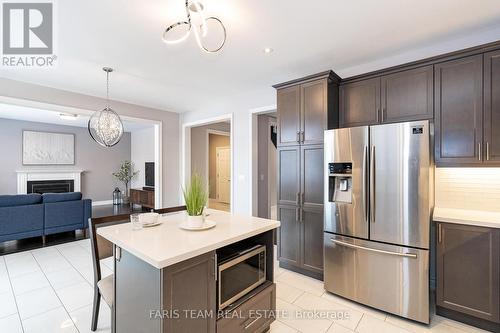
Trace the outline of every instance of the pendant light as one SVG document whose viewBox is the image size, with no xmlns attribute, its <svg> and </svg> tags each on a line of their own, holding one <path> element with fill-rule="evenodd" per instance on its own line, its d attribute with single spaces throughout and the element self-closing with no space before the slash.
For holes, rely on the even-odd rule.
<svg viewBox="0 0 500 333">
<path fill-rule="evenodd" d="M 100 111 L 96 111 L 90 118 L 88 122 L 88 130 L 92 139 L 102 146 L 107 147 L 111 147 L 117 144 L 123 136 L 123 124 L 118 114 L 110 107 L 109 96 L 109 75 L 114 69 L 104 66 L 103 70 L 106 74 L 106 107 Z"/>
<path fill-rule="evenodd" d="M 167 27 L 163 34 L 163 41 L 167 44 L 177 44 L 187 39 L 193 30 L 197 44 L 201 50 L 207 53 L 215 53 L 222 49 L 226 41 L 227 35 L 226 28 L 220 19 L 216 17 L 210 17 L 206 18 L 204 14 L 204 7 L 201 2 L 195 0 L 189 3 L 188 0 L 185 0 L 186 20 L 175 23 Z M 207 45 L 210 39 L 213 39 L 217 31 L 220 35 L 220 39 L 216 41 L 214 45 Z M 192 21 L 192 16 L 196 16 L 198 24 L 194 24 Z"/>
</svg>

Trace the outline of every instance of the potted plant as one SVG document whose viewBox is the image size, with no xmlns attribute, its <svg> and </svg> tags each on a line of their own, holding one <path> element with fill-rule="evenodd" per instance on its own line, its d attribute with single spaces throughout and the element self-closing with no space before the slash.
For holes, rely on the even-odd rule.
<svg viewBox="0 0 500 333">
<path fill-rule="evenodd" d="M 206 188 L 205 184 L 202 178 L 196 173 L 192 175 L 190 183 L 187 189 L 183 189 L 184 198 L 187 211 L 188 215 L 187 220 L 187 225 L 191 227 L 201 227 L 204 221 L 203 216 L 203 212 L 207 202 L 208 198 L 208 192 Z"/>
<path fill-rule="evenodd" d="M 120 181 L 124 183 L 125 187 L 125 192 L 123 196 L 122 197 L 123 204 L 128 204 L 129 202 L 129 182 L 140 172 L 136 171 L 133 171 L 132 161 L 124 161 L 121 165 L 119 170 L 118 171 L 113 173 L 113 176 L 119 180 Z"/>
</svg>

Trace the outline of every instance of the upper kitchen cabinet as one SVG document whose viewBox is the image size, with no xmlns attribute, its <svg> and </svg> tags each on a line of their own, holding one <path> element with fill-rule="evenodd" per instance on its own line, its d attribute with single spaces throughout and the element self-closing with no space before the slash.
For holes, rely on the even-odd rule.
<svg viewBox="0 0 500 333">
<path fill-rule="evenodd" d="M 382 123 L 412 121 L 433 118 L 433 66 L 431 65 L 388 75 L 381 78 L 381 100 L 382 110 L 381 119 Z"/>
<path fill-rule="evenodd" d="M 330 71 L 273 86 L 277 89 L 278 134 L 278 145 L 281 146 L 317 144 L 323 144 L 323 131 L 330 127 L 334 128 L 338 127 L 338 83 L 341 79 Z"/>
<path fill-rule="evenodd" d="M 326 80 L 318 80 L 303 84 L 300 86 L 301 92 L 301 127 L 302 131 L 301 138 L 301 143 L 306 144 L 312 144 L 323 143 L 324 132 L 327 128 L 327 84 Z"/>
<path fill-rule="evenodd" d="M 484 134 L 485 156 L 485 164 L 500 164 L 500 51 L 495 51 L 484 54 Z"/>
<path fill-rule="evenodd" d="M 453 166 L 481 164 L 484 156 L 483 151 L 483 58 L 481 54 L 446 62 L 435 65 L 435 157 L 437 166 Z"/>
<path fill-rule="evenodd" d="M 352 82 L 341 85 L 340 90 L 340 127 L 350 127 L 428 119 L 433 118 L 433 65 L 398 72 L 391 74 Z"/>
<path fill-rule="evenodd" d="M 340 86 L 340 91 L 339 96 L 340 102 L 340 127 L 351 127 L 375 124 L 379 123 L 380 119 L 380 78 L 374 78 L 350 83 Z"/>
<path fill-rule="evenodd" d="M 300 86 L 292 86 L 290 87 L 278 90 L 277 95 L 278 121 L 279 126 L 278 131 L 278 144 L 282 146 L 299 144 L 300 140 L 301 113 L 300 100 Z"/>
</svg>

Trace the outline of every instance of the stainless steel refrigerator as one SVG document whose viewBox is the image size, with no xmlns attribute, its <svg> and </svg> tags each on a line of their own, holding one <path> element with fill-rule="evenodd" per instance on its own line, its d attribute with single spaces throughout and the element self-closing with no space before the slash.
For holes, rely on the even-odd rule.
<svg viewBox="0 0 500 333">
<path fill-rule="evenodd" d="M 340 129 L 325 131 L 325 154 L 324 211 L 325 215 L 324 232 L 324 277 L 325 289 L 330 292 L 384 311 L 425 323 L 429 323 L 429 245 L 431 212 L 433 207 L 433 170 L 431 152 L 431 129 L 428 121 L 412 122 Z"/>
</svg>

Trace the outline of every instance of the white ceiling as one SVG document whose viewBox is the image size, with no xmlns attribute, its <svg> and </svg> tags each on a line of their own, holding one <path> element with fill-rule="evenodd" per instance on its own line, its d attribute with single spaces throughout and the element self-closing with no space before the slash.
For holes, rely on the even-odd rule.
<svg viewBox="0 0 500 333">
<path fill-rule="evenodd" d="M 116 69 L 111 78 L 111 98 L 178 112 L 203 110 L 210 105 L 222 104 L 244 97 L 256 106 L 274 98 L 272 84 L 332 68 L 341 76 L 348 76 L 383 66 L 393 65 L 405 58 L 432 56 L 437 52 L 457 47 L 449 41 L 460 40 L 460 45 L 472 44 L 482 41 L 500 39 L 500 2 L 496 0 L 358 0 L 354 1 L 340 0 L 203 0 L 207 13 L 221 17 L 228 30 L 228 41 L 222 52 L 212 55 L 200 52 L 192 37 L 182 44 L 166 45 L 160 39 L 165 26 L 183 18 L 184 0 L 87 0 L 83 1 L 57 1 L 57 44 L 58 66 L 53 69 L 0 69 L 0 76 L 103 97 L 105 77 L 100 67 L 111 66 Z M 261 51 L 265 47 L 271 47 L 275 51 L 267 56 Z M 390 58 L 398 54 L 411 54 L 406 57 Z"/>
<path fill-rule="evenodd" d="M 0 122 L 2 118 L 7 119 L 46 123 L 60 125 L 82 127 L 86 128 L 89 119 L 89 115 L 78 115 L 78 117 L 73 120 L 63 119 L 59 116 L 61 112 L 52 111 L 35 108 L 21 106 L 11 105 L 0 103 Z M 153 125 L 149 123 L 141 121 L 133 121 L 125 119 L 122 119 L 125 132 L 131 132 L 147 128 L 151 128 Z"/>
</svg>

